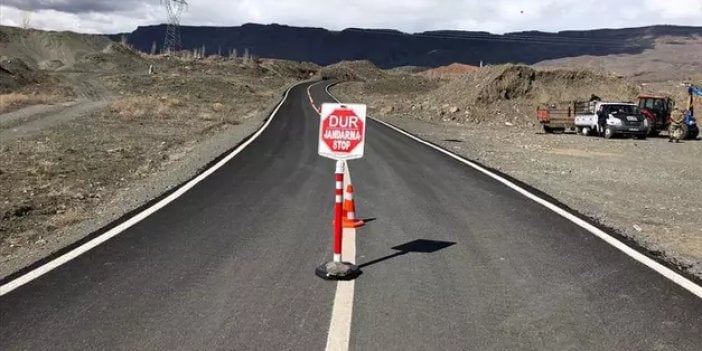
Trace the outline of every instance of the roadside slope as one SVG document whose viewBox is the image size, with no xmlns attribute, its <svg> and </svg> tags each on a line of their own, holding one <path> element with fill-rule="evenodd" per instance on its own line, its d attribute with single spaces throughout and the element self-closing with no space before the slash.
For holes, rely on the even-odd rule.
<svg viewBox="0 0 702 351">
<path fill-rule="evenodd" d="M 5 276 L 99 229 L 193 176 L 204 166 L 254 132 L 267 116 L 270 108 L 290 84 L 309 78 L 316 70 L 315 66 L 275 60 L 262 60 L 244 63 L 240 60 L 210 59 L 203 60 L 149 57 L 144 60 L 143 71 L 101 70 L 94 72 L 61 73 L 67 81 L 75 81 L 77 92 L 84 96 L 71 106 L 45 110 L 34 107 L 12 113 L 21 115 L 0 125 L 1 198 L 6 199 L 0 205 L 0 276 Z M 148 64 L 155 66 L 156 74 L 148 74 Z"/>
</svg>

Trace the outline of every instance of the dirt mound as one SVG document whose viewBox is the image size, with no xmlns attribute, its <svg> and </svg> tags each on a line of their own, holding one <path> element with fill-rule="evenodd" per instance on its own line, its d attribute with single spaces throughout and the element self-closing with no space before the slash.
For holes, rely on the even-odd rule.
<svg viewBox="0 0 702 351">
<path fill-rule="evenodd" d="M 389 75 L 385 78 L 363 83 L 352 83 L 344 85 L 349 95 L 364 96 L 371 107 L 371 113 L 390 111 L 394 114 L 403 114 L 424 120 L 450 120 L 464 122 L 504 124 L 506 122 L 523 125 L 534 124 L 536 120 L 534 112 L 538 106 L 548 105 L 567 106 L 571 101 L 586 100 L 594 94 L 606 100 L 621 101 L 631 101 L 635 99 L 640 88 L 621 78 L 598 74 L 588 71 L 575 71 L 561 70 L 541 71 L 525 65 L 500 65 L 480 68 L 469 73 L 453 75 L 441 80 L 426 78 L 422 75 Z"/>
<path fill-rule="evenodd" d="M 527 66 L 517 65 L 505 65 L 485 68 L 450 80 L 432 95 L 441 106 L 445 105 L 456 106 L 465 111 L 465 117 L 476 121 L 501 122 L 505 119 L 516 124 L 532 123 L 534 119 L 533 112 L 538 106 L 549 105 L 565 106 L 573 101 L 586 100 L 593 94 L 607 100 L 620 101 L 632 101 L 638 93 L 638 87 L 620 78 L 596 74 L 589 71 L 571 71 L 565 70 L 539 71 Z"/>
<path fill-rule="evenodd" d="M 479 91 L 476 102 L 491 103 L 500 100 L 508 100 L 524 96 L 529 93 L 536 78 L 536 72 L 531 68 L 524 66 L 507 66 L 495 77 L 491 77 L 490 81 Z"/>
<path fill-rule="evenodd" d="M 100 51 L 88 53 L 80 57 L 73 67 L 89 71 L 97 69 L 102 71 L 123 70 L 136 70 L 140 69 L 144 70 L 148 67 L 140 55 L 128 47 L 120 43 L 110 42 Z"/>
<path fill-rule="evenodd" d="M 305 62 L 297 62 L 279 59 L 261 59 L 259 65 L 261 67 L 268 71 L 278 74 L 279 76 L 292 77 L 297 77 L 301 79 L 306 79 L 317 74 L 321 67 L 313 63 Z"/>
<path fill-rule="evenodd" d="M 38 83 L 41 79 L 42 75 L 32 69 L 21 59 L 14 57 L 0 56 L 0 93 L 4 93 L 12 91 L 26 85 Z"/>
<path fill-rule="evenodd" d="M 365 60 L 360 60 L 356 61 L 344 61 L 321 68 L 318 74 L 322 79 L 345 80 L 356 80 L 365 81 L 379 79 L 385 77 L 386 75 L 382 70 L 369 61 Z"/>
<path fill-rule="evenodd" d="M 294 78 L 299 80 L 308 79 L 318 72 L 319 66 L 311 63 L 290 61 L 279 59 L 267 59 L 245 60 L 241 58 L 225 58 L 218 56 L 212 56 L 205 58 L 197 58 L 182 56 L 162 56 L 144 55 L 145 67 L 151 64 L 157 75 L 167 72 L 185 77 L 194 74 L 208 76 L 212 75 L 217 76 L 223 74 L 252 76 L 264 80 L 283 78 Z M 125 72 L 129 74 L 134 72 Z"/>
<path fill-rule="evenodd" d="M 387 73 L 394 74 L 412 74 L 424 72 L 428 70 L 428 68 L 427 67 L 415 66 L 399 66 L 401 67 L 397 67 L 386 70 Z"/>
<path fill-rule="evenodd" d="M 475 66 L 464 64 L 458 63 L 454 63 L 447 66 L 443 66 L 432 69 L 427 70 L 420 73 L 425 77 L 434 79 L 437 78 L 446 78 L 451 76 L 472 73 L 478 70 L 480 68 Z"/>
<path fill-rule="evenodd" d="M 504 65 L 480 68 L 471 73 L 462 74 L 448 77 L 447 81 L 440 85 L 435 94 L 444 103 L 469 105 L 482 104 L 489 104 L 497 101 L 514 99 L 525 95 L 531 90 L 536 74 L 534 70 L 525 66 Z"/>
<path fill-rule="evenodd" d="M 586 70 L 555 70 L 551 71 L 536 71 L 535 79 L 528 97 L 538 104 L 557 104 L 566 102 L 587 100 L 593 94 L 610 101 L 633 101 L 640 91 L 640 87 L 620 77 L 599 74 Z"/>
<path fill-rule="evenodd" d="M 19 28 L 0 26 L 0 51 L 5 55 L 20 58 L 31 68 L 36 69 L 56 70 L 61 69 L 70 69 L 79 64 L 81 69 L 111 69 L 115 67 L 131 68 L 141 60 L 140 56 L 135 53 L 130 49 L 103 36 L 73 33 L 35 30 L 27 30 Z M 108 61 L 113 64 L 107 65 L 103 64 Z"/>
<path fill-rule="evenodd" d="M 596 74 L 589 71 L 575 71 L 563 70 L 541 71 L 522 65 L 504 65 L 482 68 L 472 73 L 453 78 L 441 87 L 439 95 L 469 104 L 489 104 L 502 101 L 519 100 L 527 100 L 539 104 L 555 104 L 590 98 L 593 93 L 605 99 L 614 100 L 629 100 L 634 98 L 638 91 L 636 86 L 631 84 L 620 78 Z"/>
</svg>

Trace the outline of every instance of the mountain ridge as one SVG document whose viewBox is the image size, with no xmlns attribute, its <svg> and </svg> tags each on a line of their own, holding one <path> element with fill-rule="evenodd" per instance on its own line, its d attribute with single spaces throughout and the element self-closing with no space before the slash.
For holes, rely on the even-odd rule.
<svg viewBox="0 0 702 351">
<path fill-rule="evenodd" d="M 313 62 L 324 66 L 346 60 L 368 60 L 383 68 L 390 68 L 402 66 L 416 66 L 437 67 L 455 62 L 477 65 L 481 62 L 493 64 L 510 63 L 522 63 L 531 64 L 546 60 L 587 55 L 602 56 L 617 54 L 637 54 L 653 47 L 656 38 L 664 36 L 702 37 L 702 27 L 664 25 L 617 29 L 572 30 L 555 32 L 525 31 L 496 34 L 480 31 L 437 30 L 412 33 L 407 33 L 392 29 L 373 29 L 351 28 L 335 31 L 314 27 L 300 27 L 278 24 L 262 24 L 249 23 L 239 26 L 224 27 L 204 26 L 181 26 L 180 31 L 184 49 L 190 50 L 204 46 L 207 54 L 225 54 L 235 48 L 240 54 L 246 49 L 255 56 Z M 109 35 L 114 41 L 126 36 L 129 43 L 138 50 L 148 52 L 154 43 L 162 48 L 166 25 L 139 26 L 134 32 Z"/>
</svg>

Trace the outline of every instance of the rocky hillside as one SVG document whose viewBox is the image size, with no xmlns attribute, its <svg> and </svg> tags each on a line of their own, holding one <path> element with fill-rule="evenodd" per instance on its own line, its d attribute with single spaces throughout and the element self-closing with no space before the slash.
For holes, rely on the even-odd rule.
<svg viewBox="0 0 702 351">
<path fill-rule="evenodd" d="M 702 82 L 702 36 L 680 37 L 667 36 L 655 39 L 653 47 L 645 50 L 639 54 L 627 55 L 586 56 L 557 59 L 540 62 L 535 66 L 543 68 L 556 68 L 560 69 L 572 67 L 585 68 L 596 72 L 613 74 L 628 77 L 637 82 L 661 82 L 670 80 Z"/>
<path fill-rule="evenodd" d="M 16 58 L 22 61 L 31 69 L 56 70 L 91 69 L 133 68 L 135 64 L 141 64 L 139 55 L 128 48 L 104 36 L 64 32 L 33 30 L 28 30 L 12 27 L 0 26 L 0 56 Z"/>
<path fill-rule="evenodd" d="M 302 28 L 274 24 L 270 25 L 247 24 L 236 27 L 201 27 L 185 26 L 181 29 L 183 46 L 187 49 L 200 48 L 204 45 L 208 54 L 227 53 L 235 48 L 240 55 L 246 49 L 255 56 L 314 62 L 323 66 L 346 60 L 368 60 L 383 68 L 406 66 L 436 67 L 456 62 L 478 66 L 480 62 L 495 64 L 517 62 L 530 64 L 549 59 L 587 55 L 597 56 L 623 54 L 636 54 L 652 47 L 655 39 L 662 36 L 686 37 L 691 36 L 702 36 L 702 27 L 659 26 L 627 29 L 610 29 L 548 33 L 532 31 L 496 35 L 484 32 L 436 31 L 410 34 L 392 30 L 347 29 L 340 31 L 331 31 L 319 28 Z M 165 30 L 165 25 L 138 27 L 134 32 L 126 34 L 131 45 L 142 51 L 149 52 L 154 44 L 158 47 L 162 46 Z M 111 37 L 120 41 L 122 33 Z"/>
</svg>

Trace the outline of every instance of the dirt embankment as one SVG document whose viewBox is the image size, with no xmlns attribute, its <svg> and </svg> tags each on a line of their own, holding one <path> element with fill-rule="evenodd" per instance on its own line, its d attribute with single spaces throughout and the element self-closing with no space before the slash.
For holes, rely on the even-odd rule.
<svg viewBox="0 0 702 351">
<path fill-rule="evenodd" d="M 51 32 L 0 26 L 0 113 L 16 110 L 25 106 L 38 104 L 53 105 L 70 101 L 76 98 L 96 100 L 104 96 L 90 96 L 94 89 L 85 89 L 85 85 L 94 84 L 94 79 L 97 74 L 116 71 L 131 71 L 148 69 L 140 55 L 134 52 L 130 48 L 101 36 L 80 34 L 68 32 Z"/>
<path fill-rule="evenodd" d="M 624 139 L 608 140 L 571 134 L 555 135 L 543 134 L 535 118 L 534 109 L 541 104 L 555 104 L 588 98 L 592 93 L 609 100 L 633 100 L 640 90 L 653 93 L 672 92 L 683 89 L 677 84 L 639 86 L 620 78 L 583 71 L 554 70 L 544 71 L 522 66 L 500 66 L 479 69 L 473 73 L 439 79 L 410 75 L 363 82 L 347 82 L 334 87 L 332 91 L 344 100 L 369 104 L 370 115 L 389 122 L 460 154 L 503 172 L 544 192 L 572 208 L 617 231 L 664 260 L 702 279 L 702 230 L 699 219 L 702 207 L 694 193 L 702 181 L 702 141 L 690 141 L 680 144 L 668 143 L 664 138 L 650 138 L 644 141 Z"/>
<path fill-rule="evenodd" d="M 387 73 L 376 66 L 371 62 L 366 60 L 359 60 L 357 61 L 343 61 L 338 63 L 323 67 L 319 71 L 317 76 L 321 79 L 349 81 L 355 80 L 358 81 L 363 81 L 380 79 L 387 75 Z"/>
<path fill-rule="evenodd" d="M 457 63 L 454 63 L 449 65 L 426 70 L 421 72 L 421 75 L 427 78 L 432 79 L 439 79 L 444 78 L 444 79 L 459 75 L 467 74 L 475 72 L 480 68 L 475 66 Z"/>
<path fill-rule="evenodd" d="M 37 111 L 32 107 L 8 114 L 0 114 L 0 121 L 26 109 L 26 118 L 12 118 L 12 126 L 0 123 L 0 220 L 0 278 L 85 236 L 188 179 L 216 157 L 233 147 L 259 127 L 271 108 L 288 86 L 317 73 L 318 66 L 277 60 L 242 61 L 219 58 L 193 59 L 144 56 L 123 51 L 123 46 L 109 42 L 107 46 L 81 56 L 69 70 L 36 70 L 56 77 L 67 83 L 96 108 L 77 110 L 78 103 L 60 110 Z M 36 62 L 53 57 L 40 56 L 32 58 Z M 149 65 L 155 73 L 149 75 Z"/>
<path fill-rule="evenodd" d="M 371 106 L 371 111 L 391 111 L 397 114 L 405 113 L 429 122 L 437 120 L 475 123 L 532 125 L 535 121 L 534 112 L 538 106 L 551 105 L 566 105 L 572 101 L 588 99 L 594 93 L 604 99 L 612 100 L 633 101 L 641 88 L 617 77 L 599 75 L 586 71 L 569 71 L 565 70 L 541 71 L 525 66 L 503 65 L 481 68 L 460 74 L 447 75 L 440 78 L 427 78 L 425 73 L 411 75 L 386 77 L 362 82 L 354 82 L 346 84 L 344 89 L 355 96 L 364 96 Z"/>
<path fill-rule="evenodd" d="M 101 68 L 136 67 L 139 55 L 120 44 L 112 41 L 108 38 L 103 36 L 65 32 L 47 31 L 0 26 L 0 53 L 5 56 L 18 58 L 26 63 L 31 69 L 50 71 L 73 70 L 95 70 Z"/>
<path fill-rule="evenodd" d="M 50 75 L 44 72 L 30 67 L 22 60 L 16 57 L 0 56 L 0 113 L 6 112 L 18 109 L 24 106 L 38 104 L 54 104 L 70 100 L 75 96 L 73 90 L 59 78 Z"/>
</svg>

